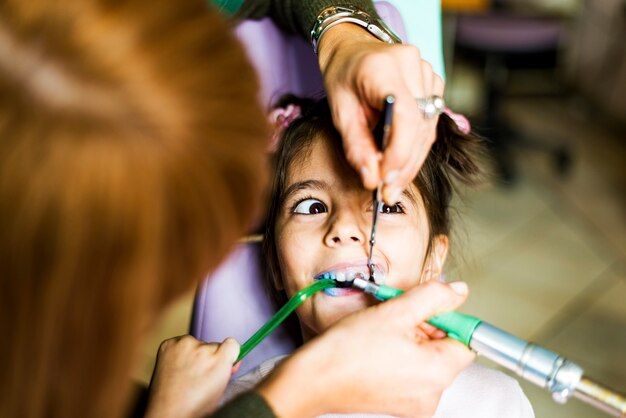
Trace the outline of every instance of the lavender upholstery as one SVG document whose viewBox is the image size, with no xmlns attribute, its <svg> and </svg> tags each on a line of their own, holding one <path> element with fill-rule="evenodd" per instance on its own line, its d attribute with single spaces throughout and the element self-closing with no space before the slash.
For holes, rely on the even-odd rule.
<svg viewBox="0 0 626 418">
<path fill-rule="evenodd" d="M 211 274 L 198 290 L 194 304 L 193 318 L 190 333 L 199 339 L 206 341 L 222 341 L 228 337 L 234 337 L 240 344 L 244 342 L 270 318 L 274 311 L 269 300 L 265 295 L 261 277 L 258 253 L 261 245 L 252 243 L 239 245 L 213 274 Z M 238 374 L 244 373 L 268 358 L 292 352 L 295 347 L 283 330 L 279 327 L 248 355 L 242 364 Z"/>
<path fill-rule="evenodd" d="M 249 57 L 256 68 L 261 82 L 261 103 L 269 108 L 272 103 L 283 94 L 288 93 L 309 97 L 319 96 L 323 94 L 323 87 L 322 80 L 315 55 L 308 44 L 302 39 L 294 35 L 286 34 L 273 24 L 269 17 L 258 21 L 247 21 L 239 25 L 236 29 L 236 33 L 244 45 Z"/>
<path fill-rule="evenodd" d="M 229 257 L 199 288 L 196 296 L 190 333 L 201 340 L 210 341 L 221 341 L 230 335 L 243 344 L 274 312 L 263 290 L 258 258 L 259 244 L 240 244 Z M 322 82 L 316 58 L 309 44 L 300 38 L 282 33 L 268 18 L 260 21 L 245 21 L 236 30 L 258 72 L 262 83 L 261 102 L 268 106 L 284 93 L 293 93 L 306 96 L 318 96 L 323 94 Z M 295 347 L 284 331 L 278 328 L 246 357 L 237 375 L 241 375 L 268 358 L 293 351 Z M 405 40 L 406 34 L 402 17 L 393 5 L 386 1 L 376 3 L 380 16 Z M 440 45 L 440 31 L 432 34 Z M 425 5 L 439 0 L 419 1 Z"/>
</svg>

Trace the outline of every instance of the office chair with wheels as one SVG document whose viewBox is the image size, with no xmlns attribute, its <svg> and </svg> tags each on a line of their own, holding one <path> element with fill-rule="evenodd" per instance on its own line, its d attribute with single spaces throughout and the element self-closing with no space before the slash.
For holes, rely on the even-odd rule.
<svg viewBox="0 0 626 418">
<path fill-rule="evenodd" d="M 557 54 L 565 31 L 563 20 L 559 18 L 516 13 L 505 7 L 514 0 L 494 0 L 492 12 L 482 15 L 463 15 L 458 18 L 455 39 L 457 46 L 469 53 L 482 56 L 484 60 L 485 78 L 485 104 L 483 125 L 486 131 L 484 133 L 490 144 L 499 177 L 504 184 L 512 184 L 516 180 L 515 151 L 522 149 L 530 149 L 548 154 L 558 174 L 565 175 L 571 166 L 571 153 L 564 144 L 528 137 L 512 127 L 503 115 L 502 104 L 505 97 L 509 70 L 513 68 L 535 68 L 545 66 L 555 67 Z"/>
</svg>

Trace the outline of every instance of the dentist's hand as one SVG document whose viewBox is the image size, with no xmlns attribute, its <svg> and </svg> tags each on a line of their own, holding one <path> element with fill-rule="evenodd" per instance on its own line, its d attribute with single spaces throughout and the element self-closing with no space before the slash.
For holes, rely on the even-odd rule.
<svg viewBox="0 0 626 418">
<path fill-rule="evenodd" d="M 221 343 L 204 343 L 189 335 L 185 335 L 166 340 L 160 346 L 155 369 L 151 382 L 147 411 L 145 416 L 150 418 L 161 417 L 178 417 L 187 418 L 204 417 L 214 410 L 225 389 L 233 370 L 233 365 L 239 353 L 240 346 L 235 340 L 230 338 Z"/>
<path fill-rule="evenodd" d="M 411 45 L 401 44 L 391 45 L 382 42 L 357 25 L 345 23 L 330 28 L 321 39 L 318 51 L 319 62 L 335 125 L 342 137 L 347 159 L 360 175 L 365 187 L 373 190 L 380 181 L 384 181 L 383 196 L 385 201 L 390 204 L 394 203 L 418 172 L 436 138 L 436 125 L 438 118 L 426 119 L 418 108 L 416 98 L 427 98 L 435 95 L 444 97 L 444 82 L 428 62 L 421 58 L 419 49 Z M 396 96 L 390 141 L 380 162 L 371 132 L 376 123 L 382 108 L 383 99 L 390 94 Z"/>
<path fill-rule="evenodd" d="M 459 372 L 469 365 L 475 357 L 470 350 L 458 342 L 447 338 L 434 338 L 419 328 L 425 320 L 438 313 L 455 309 L 463 303 L 467 294 L 467 286 L 460 282 L 449 284 L 427 282 L 394 299 L 346 317 L 319 337 L 304 346 L 280 366 L 257 390 L 279 416 L 311 417 L 327 413 L 379 413 L 411 417 L 430 417 L 434 414 L 443 390 L 450 385 Z"/>
</svg>

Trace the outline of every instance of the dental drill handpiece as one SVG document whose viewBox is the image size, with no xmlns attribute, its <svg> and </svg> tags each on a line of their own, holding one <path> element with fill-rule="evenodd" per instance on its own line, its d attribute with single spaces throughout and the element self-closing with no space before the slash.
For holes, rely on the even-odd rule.
<svg viewBox="0 0 626 418">
<path fill-rule="evenodd" d="M 523 378 L 551 392 L 553 399 L 558 403 L 565 403 L 572 396 L 612 416 L 626 418 L 626 396 L 593 381 L 583 375 L 583 370 L 580 366 L 552 351 L 521 339 L 477 318 L 451 311 L 430 318 L 427 322 L 447 332 L 449 337 L 458 340 L 477 353 L 514 372 Z M 401 290 L 388 286 L 377 284 L 357 276 L 353 281 L 352 286 L 381 300 L 387 300 L 403 293 Z"/>
<path fill-rule="evenodd" d="M 388 95 L 384 100 L 382 113 L 376 126 L 373 132 L 376 148 L 383 153 L 390 133 L 393 113 L 394 96 Z M 372 205 L 373 217 L 369 243 L 368 266 L 370 274 L 370 280 L 374 280 L 375 270 L 372 261 L 373 250 L 376 240 L 376 232 L 378 220 L 378 216 L 382 203 L 382 188 L 380 183 L 374 192 L 372 199 L 373 203 Z"/>
</svg>

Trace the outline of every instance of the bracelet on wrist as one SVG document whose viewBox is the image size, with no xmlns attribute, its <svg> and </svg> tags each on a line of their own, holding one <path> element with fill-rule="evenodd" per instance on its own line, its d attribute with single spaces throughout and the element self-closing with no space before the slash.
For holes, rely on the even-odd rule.
<svg viewBox="0 0 626 418">
<path fill-rule="evenodd" d="M 311 31 L 311 42 L 316 55 L 318 51 L 319 42 L 328 29 L 341 23 L 352 23 L 362 27 L 375 37 L 384 42 L 392 44 L 397 43 L 402 43 L 401 38 L 390 29 L 382 20 L 352 6 L 331 6 L 323 10 L 317 18 Z"/>
</svg>

